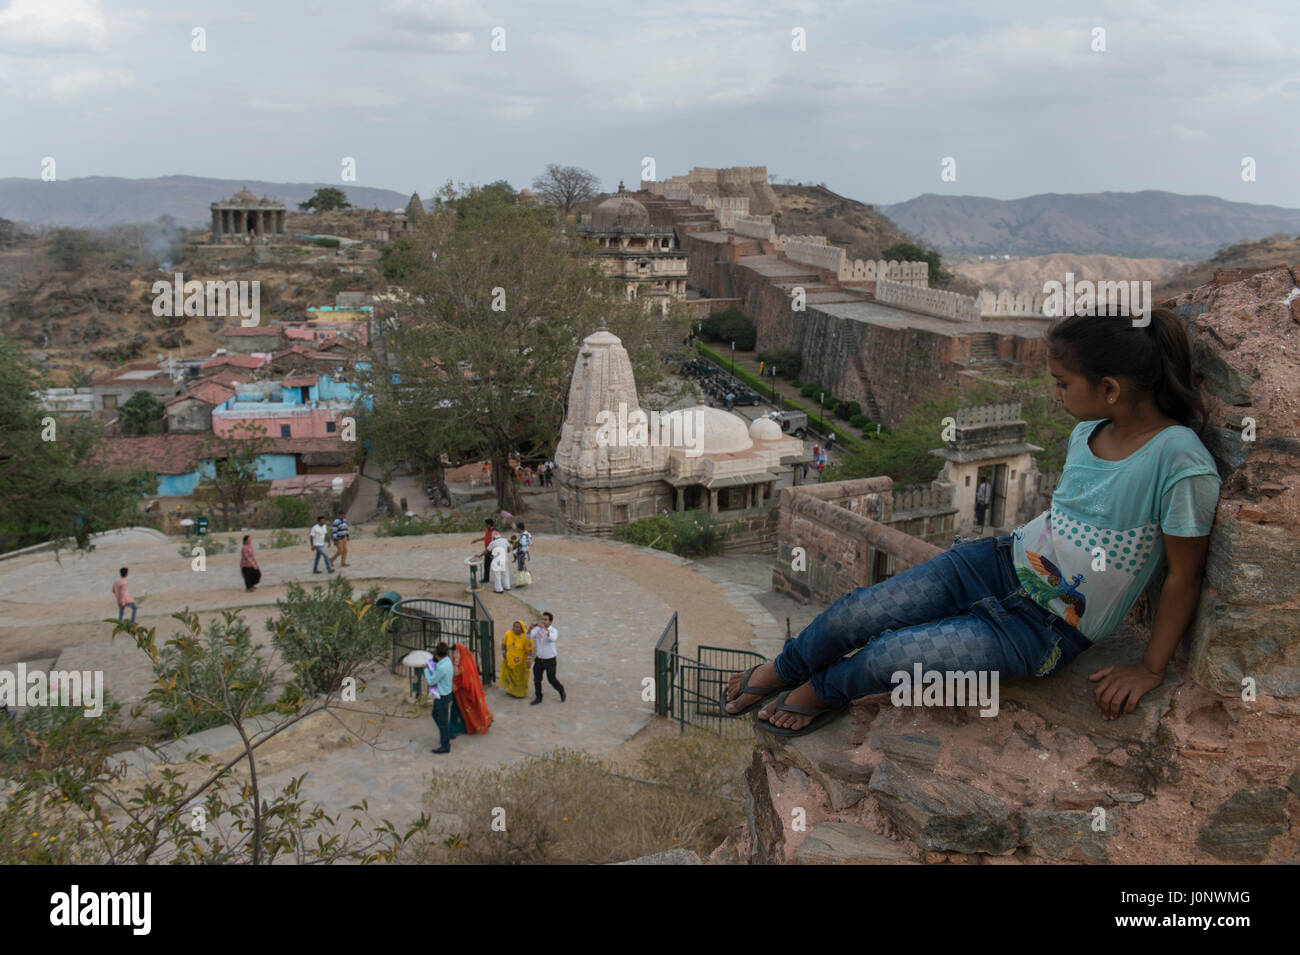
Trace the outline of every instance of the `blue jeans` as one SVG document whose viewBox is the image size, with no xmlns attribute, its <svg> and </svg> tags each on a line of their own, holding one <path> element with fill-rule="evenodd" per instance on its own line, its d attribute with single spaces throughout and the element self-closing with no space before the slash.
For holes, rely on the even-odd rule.
<svg viewBox="0 0 1300 955">
<path fill-rule="evenodd" d="M 432 717 L 438 729 L 440 738 L 439 749 L 450 749 L 450 710 L 451 696 L 447 695 L 435 700 L 433 704 Z"/>
<path fill-rule="evenodd" d="M 320 560 L 324 558 L 327 571 L 332 571 L 332 566 L 329 558 L 323 546 L 317 546 L 315 549 L 315 558 L 313 562 L 313 572 L 318 571 Z"/>
<path fill-rule="evenodd" d="M 135 623 L 136 619 L 137 607 L 136 602 L 132 601 L 119 606 L 119 621 L 123 620 L 125 608 L 129 606 L 132 611 L 131 623 Z"/>
<path fill-rule="evenodd" d="M 1051 675 L 1092 645 L 1077 629 L 1031 600 L 1017 578 L 1011 559 L 1010 536 L 961 541 L 949 550 L 873 586 L 852 591 L 821 614 L 772 661 L 779 681 L 794 684 L 809 681 L 819 697 L 832 707 L 843 707 L 859 697 L 892 691 L 896 684 L 890 677 L 899 670 L 911 675 L 917 662 L 925 670 L 998 671 L 1000 680 Z"/>
</svg>

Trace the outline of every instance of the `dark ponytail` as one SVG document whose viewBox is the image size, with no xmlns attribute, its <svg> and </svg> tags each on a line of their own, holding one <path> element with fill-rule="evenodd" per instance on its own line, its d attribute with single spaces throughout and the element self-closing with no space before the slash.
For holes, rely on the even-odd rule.
<svg viewBox="0 0 1300 955">
<path fill-rule="evenodd" d="M 1125 378 L 1138 391 L 1151 397 L 1164 415 L 1200 432 L 1205 425 L 1206 411 L 1202 398 L 1193 383 L 1190 340 L 1179 318 L 1171 310 L 1160 308 L 1151 310 L 1149 325 L 1135 328 L 1130 317 L 1090 316 L 1073 316 L 1056 321 L 1047 332 L 1048 354 L 1082 375 L 1093 386 L 1106 377 Z"/>
</svg>

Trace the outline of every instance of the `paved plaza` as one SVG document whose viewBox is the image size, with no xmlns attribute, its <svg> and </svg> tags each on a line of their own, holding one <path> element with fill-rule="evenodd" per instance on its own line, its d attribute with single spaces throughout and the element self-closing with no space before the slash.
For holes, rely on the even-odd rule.
<svg viewBox="0 0 1300 955">
<path fill-rule="evenodd" d="M 697 643 L 777 653 L 791 614 L 795 633 L 811 612 L 770 592 L 770 557 L 738 555 L 693 562 L 656 551 L 600 540 L 537 533 L 533 551 L 533 585 L 500 595 L 480 590 L 500 636 L 514 619 L 534 620 L 543 611 L 552 611 L 560 635 L 558 675 L 569 697 L 563 704 L 547 684 L 542 706 L 511 698 L 497 685 L 484 688 L 495 720 L 487 734 L 457 737 L 448 756 L 431 755 L 438 738 L 427 706 L 408 703 L 406 677 L 381 669 L 371 672 L 354 708 L 312 716 L 259 750 L 259 777 L 274 788 L 305 772 L 304 795 L 332 812 L 367 799 L 373 815 L 398 822 L 417 816 L 432 772 L 486 767 L 534 757 L 562 745 L 613 758 L 638 732 L 663 730 L 642 690 L 653 673 L 653 646 L 676 610 L 682 650 L 691 654 Z M 181 541 L 142 528 L 104 535 L 89 554 L 33 554 L 0 561 L 0 667 L 23 661 L 55 669 L 103 669 L 107 694 L 129 706 L 147 692 L 151 678 L 147 657 L 126 637 L 111 638 L 116 609 L 109 589 L 120 566 L 130 566 L 131 595 L 141 602 L 139 624 L 157 627 L 160 640 L 180 626 L 169 615 L 187 606 L 207 620 L 227 608 L 240 609 L 258 641 L 269 646 L 265 623 L 290 579 L 311 586 L 329 578 L 311 573 L 309 547 L 257 550 L 264 581 L 254 594 L 243 591 L 236 552 L 211 556 L 201 573 L 177 553 Z M 476 550 L 472 534 L 377 539 L 364 533 L 352 543 L 349 567 L 342 570 L 360 591 L 376 584 L 412 595 L 467 601 L 465 558 Z M 184 748 L 233 753 L 234 730 L 222 727 L 185 739 Z M 130 760 L 137 773 L 152 769 L 138 754 Z M 253 532 L 255 545 L 270 534 Z"/>
</svg>

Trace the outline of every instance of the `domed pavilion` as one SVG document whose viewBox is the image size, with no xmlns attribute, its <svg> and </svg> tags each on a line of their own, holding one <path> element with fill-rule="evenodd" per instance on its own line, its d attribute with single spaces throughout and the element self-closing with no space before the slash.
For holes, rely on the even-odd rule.
<svg viewBox="0 0 1300 955">
<path fill-rule="evenodd" d="M 627 301 L 642 301 L 648 309 L 658 307 L 666 312 L 668 301 L 686 299 L 687 259 L 685 251 L 679 247 L 672 225 L 654 225 L 645 206 L 623 188 L 621 182 L 619 192 L 596 206 L 588 222 L 578 226 L 577 233 L 592 240 L 603 267 L 612 280 L 620 284 Z"/>
<path fill-rule="evenodd" d="M 229 238 L 250 239 L 264 239 L 269 235 L 284 235 L 286 209 L 284 205 L 264 196 L 260 199 L 245 187 L 229 199 L 210 204 L 212 218 L 211 231 L 211 241 L 215 243 Z"/>
</svg>

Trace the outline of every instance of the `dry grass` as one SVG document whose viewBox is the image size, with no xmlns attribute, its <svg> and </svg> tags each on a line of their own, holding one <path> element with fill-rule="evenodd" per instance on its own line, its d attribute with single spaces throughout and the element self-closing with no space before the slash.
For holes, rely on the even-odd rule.
<svg viewBox="0 0 1300 955">
<path fill-rule="evenodd" d="M 410 862 L 480 864 L 599 864 L 617 862 L 669 849 L 686 848 L 706 856 L 744 816 L 738 785 L 753 743 L 729 741 L 698 731 L 649 740 L 641 757 L 635 779 L 618 773 L 611 764 L 578 750 L 558 749 L 539 759 L 489 770 L 466 771 L 435 778 L 425 807 L 442 822 L 434 824 L 435 835 L 413 850 Z"/>
</svg>

